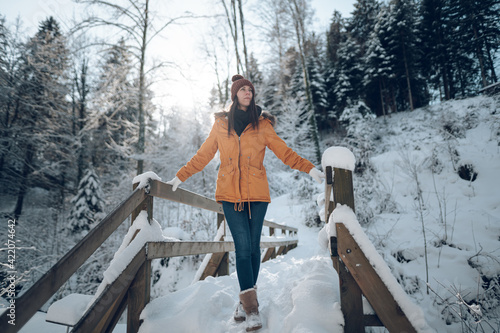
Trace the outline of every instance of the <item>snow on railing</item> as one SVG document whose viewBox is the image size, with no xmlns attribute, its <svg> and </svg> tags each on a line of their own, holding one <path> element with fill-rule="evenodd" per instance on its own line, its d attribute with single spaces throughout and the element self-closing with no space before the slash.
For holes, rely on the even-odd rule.
<svg viewBox="0 0 500 333">
<path fill-rule="evenodd" d="M 331 228 L 327 228 L 328 232 L 328 237 L 337 237 L 335 223 L 343 223 L 358 245 L 368 260 L 405 314 L 414 327 L 420 332 L 433 332 L 428 326 L 423 313 L 422 309 L 413 303 L 396 279 L 389 268 L 387 264 L 379 253 L 366 234 L 359 223 L 353 210 L 346 205 L 339 205 L 333 211 L 327 224 Z"/>
<path fill-rule="evenodd" d="M 157 241 L 178 241 L 180 240 L 164 236 L 160 224 L 153 218 L 149 223 L 146 211 L 141 211 L 137 217 L 133 222 L 123 240 L 121 245 L 115 254 L 107 269 L 103 274 L 103 279 L 96 292 L 89 306 L 97 299 L 109 284 L 113 283 L 116 279 L 130 263 L 137 253 L 143 248 L 146 243 Z"/>
<path fill-rule="evenodd" d="M 346 148 L 340 147 L 331 147 L 326 150 L 322 159 L 322 165 L 327 177 L 324 194 L 317 197 L 317 203 L 322 209 L 319 216 L 326 217 L 325 210 L 327 209 L 330 214 L 327 222 L 318 235 L 318 241 L 323 248 L 330 249 L 333 262 L 342 265 L 336 268 L 339 275 L 343 274 L 344 264 L 355 271 L 373 274 L 369 282 L 359 275 L 354 279 L 361 289 L 368 282 L 372 288 L 386 289 L 392 297 L 393 301 L 388 296 L 387 301 L 394 302 L 401 308 L 409 324 L 418 332 L 432 332 L 425 319 L 423 311 L 411 301 L 392 273 L 386 263 L 369 239 L 359 223 L 354 212 L 354 201 L 352 185 L 352 175 L 355 165 L 355 158 L 352 152 Z M 373 298 L 373 291 L 367 287 L 365 296 L 367 299 L 370 293 L 371 301 L 377 302 L 371 306 L 378 308 L 387 319 L 387 304 L 380 304 L 380 300 Z M 334 184 L 334 169 L 343 169 L 338 180 L 340 184 Z M 386 325 L 406 325 L 403 321 L 394 321 L 388 320 Z M 356 311 L 351 308 L 352 304 L 346 301 L 347 308 L 343 308 L 343 312 Z M 362 260 L 367 260 L 373 270 L 357 267 L 368 265 Z M 339 194 L 339 198 L 331 198 L 331 192 Z M 341 236 L 337 236 L 337 227 L 342 232 Z M 360 324 L 350 324 L 350 330 Z M 347 241 L 350 233 L 354 242 Z M 361 252 L 355 251 L 351 246 L 358 247 Z M 334 204 L 326 204 L 326 199 Z M 345 290 L 350 290 L 348 286 L 344 285 Z M 349 195 L 344 195 L 346 191 L 350 191 Z M 349 243 L 349 249 L 343 248 Z M 378 279 L 371 279 L 377 275 Z M 395 317 L 398 313 L 393 313 Z"/>
</svg>

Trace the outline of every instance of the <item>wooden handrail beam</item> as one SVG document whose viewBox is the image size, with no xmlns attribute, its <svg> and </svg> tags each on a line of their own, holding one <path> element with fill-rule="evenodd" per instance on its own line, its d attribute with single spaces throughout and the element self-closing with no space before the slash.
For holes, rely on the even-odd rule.
<svg viewBox="0 0 500 333">
<path fill-rule="evenodd" d="M 410 333 L 416 331 L 406 316 L 400 308 L 394 297 L 388 289 L 348 230 L 343 223 L 336 223 L 336 229 L 338 237 L 338 251 L 340 256 L 359 287 L 385 327 L 391 332 L 406 332 Z"/>
<path fill-rule="evenodd" d="M 207 210 L 214 212 L 223 214 L 222 205 L 211 199 L 189 191 L 181 188 L 179 188 L 174 192 L 172 189 L 172 185 L 156 180 L 150 180 L 150 195 L 160 198 L 189 205 L 195 207 Z"/>
<path fill-rule="evenodd" d="M 297 232 L 298 230 L 298 229 L 293 227 L 280 224 L 265 220 L 264 221 L 264 226 L 277 229 L 286 230 L 294 232 Z"/>
<path fill-rule="evenodd" d="M 107 327 L 105 322 L 107 318 L 110 318 L 116 316 L 114 313 L 110 316 L 109 312 L 116 312 L 120 308 L 119 304 L 119 299 L 125 297 L 127 292 L 137 273 L 146 260 L 146 246 L 144 246 L 135 256 L 120 275 L 109 285 L 105 289 L 97 299 L 89 308 L 79 321 L 73 328 L 72 333 L 82 332 L 111 332 L 113 328 Z M 111 306 L 116 304 L 116 307 Z"/>
<path fill-rule="evenodd" d="M 147 257 L 149 260 L 169 257 L 193 255 L 213 253 L 226 252 L 234 251 L 234 243 L 229 241 L 223 241 L 219 242 L 215 241 L 207 241 L 203 242 L 191 241 L 184 241 L 180 242 L 149 242 L 148 245 Z M 287 239 L 289 240 L 277 241 L 265 241 L 261 242 L 261 248 L 265 248 L 287 246 L 298 243 L 298 240 L 294 239 L 293 240 Z"/>
<path fill-rule="evenodd" d="M 150 180 L 150 195 L 160 198 L 172 201 L 215 212 L 220 214 L 224 214 L 221 204 L 212 199 L 200 195 L 181 188 L 179 188 L 174 192 L 172 189 L 172 185 L 156 180 Z M 264 226 L 271 227 L 284 230 L 288 230 L 298 232 L 297 228 L 284 225 L 265 220 L 264 222 Z"/>
</svg>

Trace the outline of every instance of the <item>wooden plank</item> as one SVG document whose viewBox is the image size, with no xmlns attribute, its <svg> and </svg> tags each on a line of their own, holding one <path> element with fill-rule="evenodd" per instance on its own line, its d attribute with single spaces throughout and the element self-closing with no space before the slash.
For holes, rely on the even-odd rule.
<svg viewBox="0 0 500 333">
<path fill-rule="evenodd" d="M 262 259 L 262 263 L 267 261 L 271 259 L 276 257 L 276 249 L 273 247 L 269 247 L 271 248 L 268 248 L 263 258 Z"/>
<path fill-rule="evenodd" d="M 146 246 L 141 249 L 115 281 L 106 287 L 102 294 L 97 299 L 86 312 L 72 330 L 73 333 L 102 332 L 107 331 L 106 323 L 113 322 L 112 318 L 116 318 L 117 311 L 121 308 L 119 299 L 125 297 L 130 286 L 136 276 L 138 271 L 146 260 L 147 253 Z"/>
<path fill-rule="evenodd" d="M 401 310 L 398 304 L 364 254 L 343 223 L 336 223 L 336 227 L 338 239 L 338 246 L 339 256 L 342 260 L 357 283 L 365 297 L 369 302 L 383 324 L 391 332 L 417 332 L 411 324 L 406 316 Z"/>
<path fill-rule="evenodd" d="M 216 276 L 222 262 L 226 254 L 226 252 L 221 252 L 219 253 L 213 253 L 212 256 L 200 278 L 200 280 L 204 280 L 206 277 L 211 276 L 215 277 Z"/>
<path fill-rule="evenodd" d="M 107 216 L 96 226 L 78 243 L 55 264 L 25 293 L 15 300 L 17 308 L 23 310 L 16 313 L 16 326 L 8 324 L 7 310 L 0 318 L 0 331 L 5 333 L 10 332 L 17 332 L 52 296 L 116 229 L 131 213 L 136 206 L 145 199 L 146 195 L 142 189 L 134 192 Z"/>
<path fill-rule="evenodd" d="M 120 305 L 118 307 L 116 311 L 114 311 L 114 315 L 110 317 L 103 323 L 103 327 L 106 327 L 105 331 L 103 332 L 108 333 L 112 333 L 114 330 L 122 315 L 127 307 L 128 303 L 128 298 L 127 293 L 125 290 L 123 293 L 117 301 L 119 301 Z M 98 333 L 101 331 L 95 330 L 94 329 L 94 333 Z"/>
<path fill-rule="evenodd" d="M 148 259 L 155 259 L 171 257 L 192 255 L 212 253 L 234 251 L 234 242 L 222 241 L 217 242 L 211 241 L 200 242 L 190 241 L 184 241 L 180 242 L 148 242 Z"/>
<path fill-rule="evenodd" d="M 364 315 L 363 322 L 365 327 L 370 326 L 384 326 L 376 314 L 372 314 L 374 315 Z"/>
<path fill-rule="evenodd" d="M 263 226 L 270 227 L 277 229 L 287 230 L 295 232 L 299 231 L 298 230 L 298 229 L 293 227 L 284 225 L 277 223 L 272 222 L 270 221 L 264 220 Z"/>
<path fill-rule="evenodd" d="M 222 205 L 216 202 L 216 201 L 200 195 L 181 188 L 179 188 L 174 192 L 171 185 L 165 183 L 157 180 L 152 180 L 151 183 L 150 195 L 164 199 L 189 205 L 195 207 L 200 208 L 218 213 L 223 214 Z"/>
<path fill-rule="evenodd" d="M 329 219 L 329 217 L 334 208 L 334 204 L 331 200 L 332 193 L 333 187 L 333 171 L 331 166 L 327 166 L 325 169 L 325 179 L 326 177 L 325 186 L 325 223 L 328 223 Z"/>
<path fill-rule="evenodd" d="M 215 276 L 222 276 L 229 275 L 229 253 L 225 252 L 219 262 L 218 267 L 215 273 Z M 220 241 L 224 241 L 225 239 L 226 231 L 225 216 L 222 214 L 217 214 L 217 231 L 222 225 L 224 229 Z"/>
<path fill-rule="evenodd" d="M 267 261 L 271 259 L 276 257 L 276 250 L 273 246 L 272 248 L 268 248 L 268 249 L 265 254 L 261 261 L 262 263 Z M 273 227 L 269 227 L 269 235 L 272 236 L 275 234 L 275 228 Z"/>
<path fill-rule="evenodd" d="M 260 243 L 260 247 L 262 248 L 279 247 L 283 246 L 284 247 L 298 244 L 298 240 L 296 239 L 290 239 L 292 240 L 274 241 L 263 241 Z"/>
<path fill-rule="evenodd" d="M 342 261 L 338 259 L 337 263 L 338 267 L 340 298 L 341 307 L 344 317 L 344 333 L 351 333 L 364 332 L 363 312 L 362 295 L 361 290 L 356 282 Z"/>
<path fill-rule="evenodd" d="M 181 203 L 195 207 L 204 209 L 218 213 L 223 214 L 222 205 L 218 203 L 214 200 L 189 191 L 181 188 L 178 188 L 174 193 L 171 189 L 173 186 L 157 180 L 152 180 L 151 183 L 150 195 L 161 198 Z M 297 228 L 283 225 L 269 221 L 264 220 L 264 226 L 279 228 L 287 230 L 297 231 Z"/>
<path fill-rule="evenodd" d="M 140 314 L 149 301 L 150 299 L 151 273 L 151 260 L 145 260 L 139 269 L 127 292 L 128 303 L 127 320 L 127 333 L 134 333 L 138 332 L 141 323 L 140 318 Z M 138 214 L 142 211 L 146 211 L 148 223 L 151 224 L 153 217 L 153 196 L 149 196 L 134 211 L 133 215 Z M 133 240 L 137 234 L 134 234 Z M 151 183 L 151 179 L 149 179 L 149 183 Z M 134 183 L 134 190 L 136 186 Z"/>
<path fill-rule="evenodd" d="M 346 169 L 334 168 L 333 171 L 333 190 L 334 208 L 339 204 L 347 205 L 355 212 L 354 197 L 353 185 L 352 176 L 352 172 Z"/>
<path fill-rule="evenodd" d="M 103 332 L 108 333 L 112 333 L 121 316 L 126 308 L 128 303 L 127 291 L 123 289 L 123 291 L 108 309 L 105 316 L 104 316 L 102 321 L 94 328 L 93 333 L 98 333 Z"/>
<path fill-rule="evenodd" d="M 127 327 L 127 333 L 134 333 L 138 332 L 141 323 L 140 319 L 140 315 L 145 306 L 149 303 L 150 299 L 151 273 L 151 260 L 145 260 L 141 267 L 139 269 L 128 291 L 128 296 Z"/>
<path fill-rule="evenodd" d="M 155 259 L 171 257 L 193 255 L 202 254 L 234 251 L 234 243 L 227 241 L 205 241 L 203 242 L 187 241 L 177 242 L 148 242 L 148 259 Z M 275 247 L 292 245 L 298 243 L 297 238 L 292 240 L 274 241 L 265 241 L 261 242 L 261 248 Z"/>
<path fill-rule="evenodd" d="M 216 272 L 216 276 L 225 276 L 229 275 L 229 253 L 225 251 L 224 255 L 221 260 L 218 268 Z"/>
</svg>

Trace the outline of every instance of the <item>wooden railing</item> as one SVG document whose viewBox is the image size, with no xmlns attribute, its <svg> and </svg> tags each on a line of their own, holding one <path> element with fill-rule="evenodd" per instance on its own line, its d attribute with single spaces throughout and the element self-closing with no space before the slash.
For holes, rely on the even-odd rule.
<svg viewBox="0 0 500 333">
<path fill-rule="evenodd" d="M 115 326 L 123 312 L 127 307 L 127 332 L 137 332 L 140 325 L 140 313 L 150 299 L 151 275 L 151 259 L 213 253 L 212 257 L 201 277 L 223 275 L 228 274 L 228 252 L 234 251 L 234 244 L 224 240 L 224 236 L 218 241 L 192 242 L 149 242 L 137 253 L 124 270 L 99 296 L 75 325 L 71 332 L 111 332 Z M 125 220 L 132 214 L 132 222 L 143 209 L 147 211 L 149 222 L 153 217 L 153 197 L 174 201 L 217 213 L 218 228 L 224 221 L 222 206 L 213 200 L 180 188 L 173 192 L 170 185 L 159 181 L 150 179 L 147 186 L 139 189 L 135 184 L 133 193 L 96 226 L 77 244 L 39 279 L 30 289 L 14 300 L 16 305 L 15 325 L 9 324 L 8 310 L 0 316 L 0 332 L 18 332 L 30 319 Z M 269 248 L 263 257 L 263 261 L 284 253 L 297 246 L 297 229 L 268 221 L 264 221 L 264 226 L 268 227 L 270 236 L 275 235 L 275 230 L 280 229 L 285 238 L 261 242 L 261 248 Z"/>
<path fill-rule="evenodd" d="M 340 301 L 345 323 L 344 328 L 344 333 L 356 333 L 365 331 L 365 327 L 372 326 L 384 326 L 391 332 L 417 332 L 414 328 L 367 258 L 358 244 L 343 223 L 335 223 L 335 226 L 329 226 L 336 229 L 336 237 L 330 237 L 330 252 L 333 265 L 339 276 Z M 325 188 L 325 220 L 328 224 L 330 215 L 338 204 L 346 205 L 355 211 L 352 172 L 346 169 L 328 167 L 325 173 L 326 177 Z M 372 315 L 364 314 L 362 296 L 366 298 L 376 313 Z"/>
</svg>

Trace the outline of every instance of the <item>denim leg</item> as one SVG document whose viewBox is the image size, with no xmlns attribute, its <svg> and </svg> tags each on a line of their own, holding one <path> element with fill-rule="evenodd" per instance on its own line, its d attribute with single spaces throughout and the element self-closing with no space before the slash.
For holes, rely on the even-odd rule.
<svg viewBox="0 0 500 333">
<path fill-rule="evenodd" d="M 264 218 L 266 214 L 267 210 L 268 204 L 267 202 L 250 202 L 251 213 L 250 226 L 250 231 L 252 243 L 252 251 L 251 258 L 253 274 L 254 282 L 254 286 L 257 282 L 259 272 L 261 260 L 260 242 L 263 224 Z"/>
<path fill-rule="evenodd" d="M 253 287 L 256 283 L 259 272 L 260 262 L 260 240 L 262 227 L 265 214 L 267 210 L 268 203 L 262 202 L 254 202 L 250 203 L 252 218 L 249 217 L 248 204 L 245 204 L 245 209 L 239 212 L 234 210 L 234 203 L 226 202 L 222 202 L 225 216 L 235 244 L 236 260 L 236 267 L 240 290 L 246 290 Z"/>
</svg>

